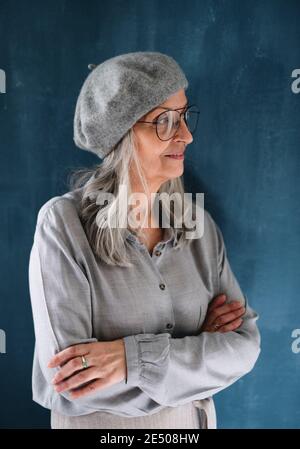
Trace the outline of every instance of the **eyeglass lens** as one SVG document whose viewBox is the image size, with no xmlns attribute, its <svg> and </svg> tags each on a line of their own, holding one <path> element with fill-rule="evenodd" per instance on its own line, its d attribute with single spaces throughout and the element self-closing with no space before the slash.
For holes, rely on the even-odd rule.
<svg viewBox="0 0 300 449">
<path fill-rule="evenodd" d="M 176 132 L 180 125 L 181 115 L 183 115 L 188 128 L 191 133 L 194 133 L 197 127 L 199 112 L 198 106 L 192 106 L 186 110 L 185 114 L 178 111 L 174 111 L 170 110 L 163 113 L 158 117 L 156 126 L 158 135 L 161 140 L 167 140 L 171 138 Z"/>
</svg>

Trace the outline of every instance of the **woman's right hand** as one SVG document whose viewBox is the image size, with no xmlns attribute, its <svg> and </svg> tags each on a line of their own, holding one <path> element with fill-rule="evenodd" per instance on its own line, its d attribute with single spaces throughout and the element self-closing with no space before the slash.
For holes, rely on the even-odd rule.
<svg viewBox="0 0 300 449">
<path fill-rule="evenodd" d="M 215 297 L 211 302 L 208 307 L 207 313 L 204 321 L 200 329 L 200 332 L 227 332 L 236 330 L 242 323 L 242 319 L 241 317 L 245 312 L 245 307 L 242 306 L 240 301 L 233 301 L 229 303 L 225 304 L 226 299 L 225 295 L 222 294 Z"/>
</svg>

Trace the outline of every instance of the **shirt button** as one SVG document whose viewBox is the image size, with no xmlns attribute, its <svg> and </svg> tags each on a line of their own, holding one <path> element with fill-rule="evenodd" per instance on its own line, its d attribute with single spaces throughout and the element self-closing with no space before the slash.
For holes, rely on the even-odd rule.
<svg viewBox="0 0 300 449">
<path fill-rule="evenodd" d="M 165 288 L 165 284 L 161 283 L 159 286 L 161 290 L 164 290 Z"/>
<path fill-rule="evenodd" d="M 156 250 L 155 253 L 156 256 L 160 256 L 161 254 L 162 253 L 158 250 Z"/>
<path fill-rule="evenodd" d="M 174 326 L 170 323 L 168 323 L 166 326 L 167 329 L 170 329 Z"/>
</svg>

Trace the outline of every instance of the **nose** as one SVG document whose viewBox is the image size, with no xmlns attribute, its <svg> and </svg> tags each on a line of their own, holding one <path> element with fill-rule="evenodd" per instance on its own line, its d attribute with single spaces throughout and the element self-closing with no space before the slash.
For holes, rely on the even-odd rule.
<svg viewBox="0 0 300 449">
<path fill-rule="evenodd" d="M 175 140 L 182 140 L 186 142 L 186 144 L 189 144 L 193 142 L 193 138 L 191 133 L 188 128 L 186 123 L 183 117 L 181 117 L 180 125 L 174 137 Z"/>
</svg>

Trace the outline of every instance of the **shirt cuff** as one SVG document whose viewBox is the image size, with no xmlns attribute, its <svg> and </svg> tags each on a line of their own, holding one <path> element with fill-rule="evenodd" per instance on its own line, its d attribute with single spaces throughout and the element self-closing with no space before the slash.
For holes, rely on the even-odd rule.
<svg viewBox="0 0 300 449">
<path fill-rule="evenodd" d="M 127 382 L 125 379 L 125 384 L 133 386 L 138 386 L 139 382 L 139 352 L 138 344 L 136 340 L 134 334 L 129 336 L 123 337 L 125 348 L 126 359 L 127 367 Z"/>
<path fill-rule="evenodd" d="M 167 368 L 170 345 L 169 338 L 172 336 L 168 333 L 155 334 L 147 333 L 145 334 L 140 334 L 123 337 L 125 347 L 127 368 L 127 384 L 133 386 L 142 386 L 146 383 L 155 386 L 165 374 Z"/>
</svg>

